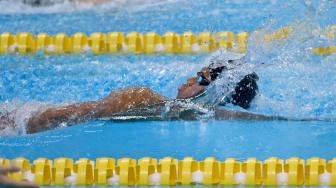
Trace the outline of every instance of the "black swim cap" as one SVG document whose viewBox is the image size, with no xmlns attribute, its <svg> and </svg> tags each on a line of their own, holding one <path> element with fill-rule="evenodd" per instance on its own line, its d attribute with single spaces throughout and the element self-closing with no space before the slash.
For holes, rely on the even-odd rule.
<svg viewBox="0 0 336 188">
<path fill-rule="evenodd" d="M 259 78 L 257 74 L 253 72 L 253 73 L 247 75 L 241 80 L 236 84 L 234 91 L 231 96 L 231 98 L 226 98 L 225 101 L 241 107 L 246 109 L 250 107 L 250 104 L 256 95 L 258 91 L 258 87 L 257 82 Z M 223 71 L 235 69 L 235 68 L 240 66 L 244 61 L 244 58 L 240 56 L 231 54 L 232 57 L 238 56 L 234 59 L 228 59 L 228 58 L 224 60 L 216 59 L 208 66 L 210 74 L 211 81 L 215 81 L 218 77 Z"/>
<path fill-rule="evenodd" d="M 233 60 L 217 61 L 212 63 L 208 66 L 210 74 L 211 81 L 212 81 L 216 80 L 219 75 L 224 71 L 233 69 L 241 64 L 241 59 L 239 60 Z"/>
<path fill-rule="evenodd" d="M 257 82 L 259 78 L 257 74 L 253 72 L 252 74 L 249 74 L 244 77 L 240 82 L 238 82 L 235 88 L 235 90 L 230 101 L 232 104 L 237 105 L 241 107 L 246 109 L 250 107 L 250 104 L 256 95 L 258 91 L 258 87 Z"/>
</svg>

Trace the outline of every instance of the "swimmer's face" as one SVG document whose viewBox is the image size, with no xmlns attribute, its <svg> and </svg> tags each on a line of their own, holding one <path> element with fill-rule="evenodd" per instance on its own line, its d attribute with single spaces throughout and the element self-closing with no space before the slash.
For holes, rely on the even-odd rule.
<svg viewBox="0 0 336 188">
<path fill-rule="evenodd" d="M 197 77 L 193 77 L 189 78 L 185 84 L 182 84 L 178 90 L 178 94 L 176 98 L 179 99 L 186 99 L 194 97 L 200 94 L 205 91 L 206 86 L 202 83 L 207 82 L 211 83 L 210 82 L 210 75 L 209 70 L 208 68 L 204 68 L 202 71 L 197 73 Z"/>
</svg>

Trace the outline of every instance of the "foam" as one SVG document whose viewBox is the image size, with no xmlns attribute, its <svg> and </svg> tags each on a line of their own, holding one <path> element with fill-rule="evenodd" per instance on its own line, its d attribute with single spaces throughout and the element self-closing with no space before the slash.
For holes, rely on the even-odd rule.
<svg viewBox="0 0 336 188">
<path fill-rule="evenodd" d="M 318 57 L 309 51 L 316 45 L 316 41 L 323 40 L 315 32 L 320 32 L 317 25 L 313 22 L 307 22 L 303 20 L 292 24 L 291 28 L 292 32 L 287 39 L 268 42 L 262 40 L 265 33 L 269 33 L 272 27 L 252 33 L 248 46 L 248 50 L 246 58 L 248 62 L 255 65 L 256 72 L 261 75 L 258 83 L 260 92 L 253 104 L 251 110 L 257 113 L 286 116 L 295 118 L 320 119 L 335 119 L 336 105 L 335 100 L 329 100 L 335 97 L 336 89 L 329 84 L 336 82 L 335 64 L 330 64 L 332 57 Z"/>
</svg>

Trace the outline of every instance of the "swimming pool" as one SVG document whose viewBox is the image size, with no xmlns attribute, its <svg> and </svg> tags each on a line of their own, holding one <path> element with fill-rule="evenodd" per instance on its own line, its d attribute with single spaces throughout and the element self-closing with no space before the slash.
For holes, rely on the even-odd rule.
<svg viewBox="0 0 336 188">
<path fill-rule="evenodd" d="M 8 158 L 23 156 L 31 160 L 42 156 L 51 159 L 64 156 L 76 159 L 83 157 L 93 159 L 104 156 L 119 158 L 124 157 L 140 158 L 146 156 L 159 158 L 169 156 L 181 159 L 186 156 L 192 156 L 199 160 L 211 155 L 221 159 L 232 157 L 243 160 L 249 157 L 256 157 L 261 160 L 274 156 L 285 159 L 293 156 L 297 156 L 305 159 L 316 156 L 328 159 L 335 157 L 336 141 L 335 121 L 336 115 L 336 56 L 316 56 L 310 52 L 309 47 L 334 44 L 335 39 L 325 39 L 305 30 L 335 24 L 335 4 L 326 0 L 318 6 L 311 2 L 265 0 L 256 2 L 234 1 L 197 1 L 137 1 L 133 4 L 127 1 L 117 1 L 106 6 L 90 7 L 77 7 L 67 3 L 44 8 L 18 7 L 10 2 L 0 2 L 0 6 L 8 8 L 0 14 L 0 33 L 27 31 L 36 34 L 43 32 L 53 34 L 64 32 L 70 35 L 79 31 L 84 33 L 118 31 L 124 32 L 137 31 L 143 33 L 153 31 L 162 34 L 167 31 L 182 33 L 189 30 L 196 32 L 209 31 L 213 32 L 229 30 L 235 32 L 245 31 L 252 32 L 258 29 L 275 30 L 297 21 L 304 25 L 284 44 L 274 44 L 268 47 L 253 40 L 248 45 L 248 59 L 260 77 L 259 84 L 261 90 L 250 111 L 263 114 L 287 116 L 297 118 L 318 118 L 319 121 L 296 122 L 276 121 L 267 122 L 251 121 L 219 121 L 209 120 L 189 122 L 183 121 L 161 122 L 152 121 L 142 122 L 127 122 L 93 121 L 76 126 L 53 130 L 37 134 L 13 136 L 7 132 L 0 137 L 0 156 Z M 112 90 L 135 85 L 147 86 L 171 98 L 176 97 L 177 87 L 208 63 L 213 54 L 175 55 L 133 55 L 103 55 L 97 56 L 88 54 L 48 56 L 38 55 L 0 55 L 0 101 L 18 105 L 30 101 L 65 102 L 96 100 L 105 96 Z"/>
</svg>

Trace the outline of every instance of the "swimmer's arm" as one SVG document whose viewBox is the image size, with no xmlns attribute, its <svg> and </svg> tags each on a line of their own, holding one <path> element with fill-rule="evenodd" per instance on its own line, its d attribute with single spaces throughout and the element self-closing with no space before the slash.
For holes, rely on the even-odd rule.
<svg viewBox="0 0 336 188">
<path fill-rule="evenodd" d="M 62 123 L 69 123 L 80 122 L 83 118 L 88 116 L 89 112 L 96 106 L 96 102 L 92 101 L 94 102 L 89 102 L 73 104 L 59 109 L 55 108 L 52 108 L 48 109 L 40 114 L 37 115 L 32 117 L 28 120 L 27 129 L 26 128 L 27 133 L 34 133 L 53 128 Z"/>
<path fill-rule="evenodd" d="M 116 113 L 124 112 L 130 109 L 149 106 L 158 103 L 163 102 L 166 98 L 158 94 L 147 88 L 143 87 L 133 87 L 121 90 L 112 92 L 106 97 L 100 100 L 74 104 L 65 107 L 60 109 L 49 109 L 42 113 L 29 119 L 27 129 L 27 133 L 34 133 L 53 128 L 57 126 L 62 123 L 72 124 L 86 121 L 94 119 L 98 119 L 110 116 Z"/>
<path fill-rule="evenodd" d="M 220 120 L 228 120 L 232 119 L 233 120 L 254 120 L 261 121 L 266 120 L 264 121 L 275 120 L 287 120 L 289 119 L 279 116 L 269 116 L 258 114 L 247 112 L 237 111 L 224 109 L 216 108 L 215 111 L 215 119 Z"/>
</svg>

